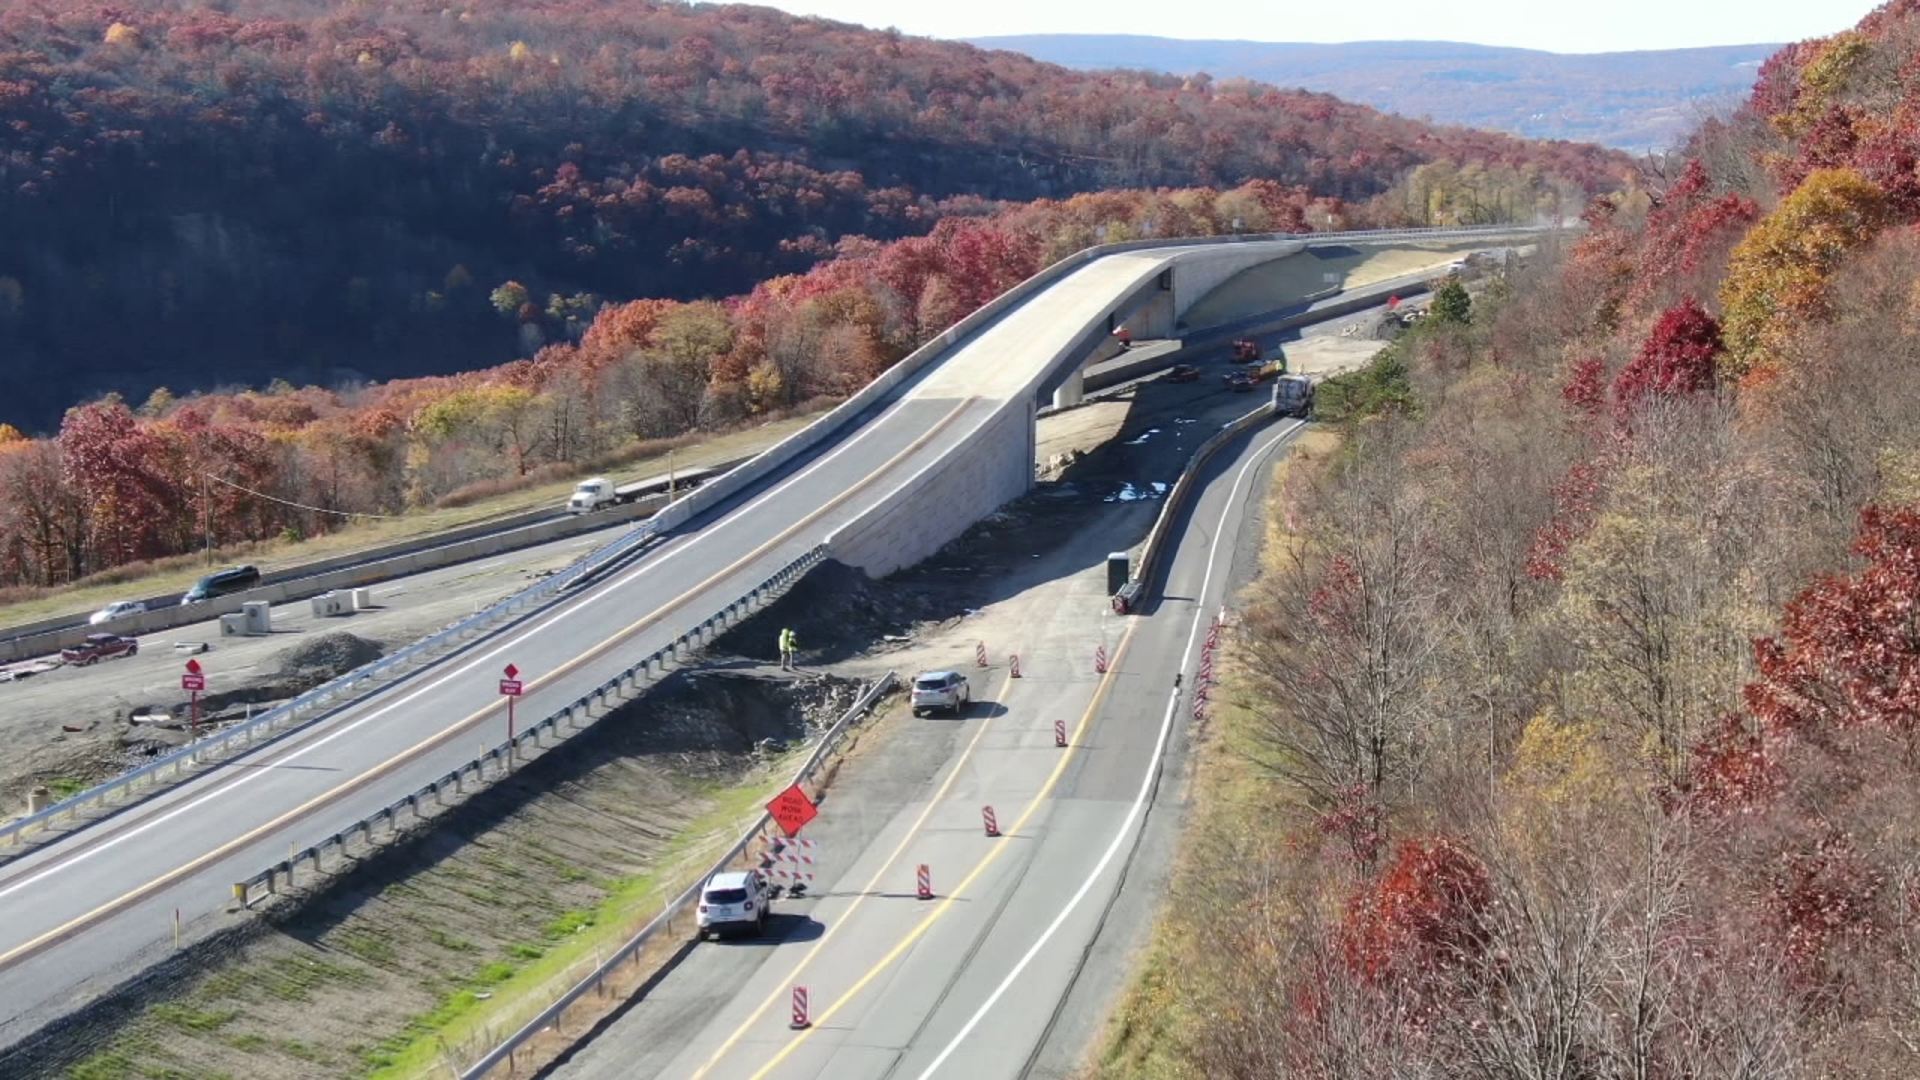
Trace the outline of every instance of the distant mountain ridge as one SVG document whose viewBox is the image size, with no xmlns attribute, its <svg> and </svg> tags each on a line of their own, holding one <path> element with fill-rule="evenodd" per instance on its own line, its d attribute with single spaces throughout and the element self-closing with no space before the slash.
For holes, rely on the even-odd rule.
<svg viewBox="0 0 1920 1080">
<path fill-rule="evenodd" d="M 1588 54 L 1569 54 L 1448 42 L 1394 41 L 1324 44 L 1172 39 L 1147 36 L 1075 34 L 1002 36 L 967 39 L 980 47 L 1020 52 L 1041 60 L 1083 70 L 1136 69 L 1186 74 L 1204 72 L 1217 79 L 1246 78 L 1325 93 L 1410 117 L 1503 131 L 1528 137 L 1586 141 L 1635 152 L 1664 148 L 1682 139 L 1706 111 L 1743 100 L 1753 85 L 1760 63 L 1780 48 L 1778 44 L 1747 44 L 1684 49 Z"/>
</svg>

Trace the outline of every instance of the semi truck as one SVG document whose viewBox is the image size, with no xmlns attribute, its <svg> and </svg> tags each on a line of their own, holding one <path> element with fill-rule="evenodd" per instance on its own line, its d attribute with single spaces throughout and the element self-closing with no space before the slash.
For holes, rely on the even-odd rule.
<svg viewBox="0 0 1920 1080">
<path fill-rule="evenodd" d="M 698 486 L 716 474 L 716 470 L 704 467 L 695 467 L 619 485 L 605 477 L 596 477 L 580 482 L 569 497 L 565 508 L 572 513 L 585 513 L 654 496 L 677 495 Z"/>
</svg>

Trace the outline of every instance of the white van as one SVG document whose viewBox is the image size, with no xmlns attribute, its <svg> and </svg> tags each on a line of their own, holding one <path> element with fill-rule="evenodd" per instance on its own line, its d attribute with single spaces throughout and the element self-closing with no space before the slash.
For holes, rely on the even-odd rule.
<svg viewBox="0 0 1920 1080">
<path fill-rule="evenodd" d="M 758 873 L 753 871 L 731 871 L 714 874 L 703 887 L 698 903 L 698 937 L 717 936 L 733 930 L 746 931 L 758 936 L 764 934 L 772 891 Z"/>
</svg>

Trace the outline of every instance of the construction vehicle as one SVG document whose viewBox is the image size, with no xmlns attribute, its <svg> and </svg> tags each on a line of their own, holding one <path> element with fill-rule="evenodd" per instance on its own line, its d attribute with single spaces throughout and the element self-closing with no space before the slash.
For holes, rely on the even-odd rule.
<svg viewBox="0 0 1920 1080">
<path fill-rule="evenodd" d="M 1286 363 L 1284 358 L 1275 358 L 1260 365 L 1249 373 L 1252 380 L 1257 383 L 1267 381 L 1286 374 Z"/>
<path fill-rule="evenodd" d="M 1233 363 L 1240 364 L 1253 363 L 1258 361 L 1260 356 L 1260 347 L 1257 341 L 1245 338 L 1233 340 L 1231 347 L 1231 359 Z"/>
<path fill-rule="evenodd" d="M 1281 415 L 1309 419 L 1312 411 L 1314 395 L 1314 386 L 1311 379 L 1302 375 L 1281 375 L 1274 383 L 1274 399 L 1275 411 Z"/>
</svg>

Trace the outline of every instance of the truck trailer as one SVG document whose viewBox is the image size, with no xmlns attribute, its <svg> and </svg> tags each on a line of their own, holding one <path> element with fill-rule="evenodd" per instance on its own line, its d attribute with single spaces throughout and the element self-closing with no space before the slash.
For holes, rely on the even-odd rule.
<svg viewBox="0 0 1920 1080">
<path fill-rule="evenodd" d="M 565 508 L 572 513 L 585 513 L 654 496 L 674 496 L 698 486 L 716 473 L 712 468 L 695 467 L 620 485 L 605 477 L 596 477 L 580 482 L 569 497 Z"/>
</svg>

